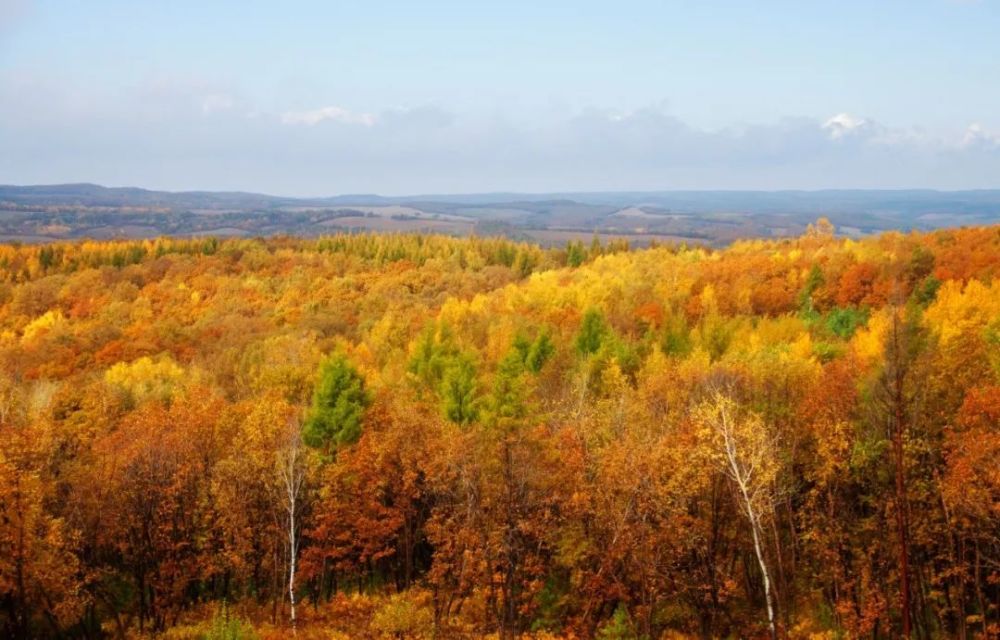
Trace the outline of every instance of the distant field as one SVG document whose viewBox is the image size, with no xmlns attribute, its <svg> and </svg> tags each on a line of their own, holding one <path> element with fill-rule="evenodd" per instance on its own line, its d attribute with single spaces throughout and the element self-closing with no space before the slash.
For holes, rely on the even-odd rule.
<svg viewBox="0 0 1000 640">
<path fill-rule="evenodd" d="M 697 240 L 680 236 L 650 233 L 636 233 L 628 234 L 618 233 L 596 232 L 589 230 L 570 230 L 547 229 L 543 230 L 526 230 L 524 234 L 542 245 L 563 244 L 570 241 L 580 241 L 589 242 L 596 236 L 604 243 L 613 240 L 627 240 L 632 246 L 645 246 L 654 241 L 661 243 L 697 243 Z"/>
<path fill-rule="evenodd" d="M 927 230 L 1000 222 L 1000 191 L 938 192 L 931 191 L 679 192 L 448 195 L 401 197 L 367 195 L 301 199 L 242 193 L 190 192 L 173 193 L 131 189 L 110 189 L 94 185 L 67 185 L 24 187 L 0 185 L 0 242 L 39 243 L 80 239 L 122 239 L 164 236 L 313 236 L 340 231 L 399 233 L 425 232 L 457 236 L 503 236 L 551 245 L 577 240 L 624 238 L 637 247 L 656 242 L 684 242 L 722 246 L 742 238 L 792 237 L 803 234 L 820 217 L 828 218 L 839 236 L 861 237 L 891 230 Z"/>
<path fill-rule="evenodd" d="M 359 229 L 383 232 L 425 232 L 442 233 L 452 235 L 467 235 L 471 233 L 474 225 L 469 222 L 463 222 L 451 220 L 437 220 L 428 218 L 410 219 L 398 219 L 379 217 L 349 216 L 326 221 L 320 224 L 325 227 L 338 227 L 344 229 Z"/>
</svg>

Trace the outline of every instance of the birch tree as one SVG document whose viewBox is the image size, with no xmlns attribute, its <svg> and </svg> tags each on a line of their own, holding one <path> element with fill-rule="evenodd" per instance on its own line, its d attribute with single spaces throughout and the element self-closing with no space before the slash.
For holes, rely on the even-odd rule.
<svg viewBox="0 0 1000 640">
<path fill-rule="evenodd" d="M 705 399 L 695 408 L 694 417 L 700 428 L 702 436 L 709 446 L 709 457 L 730 480 L 742 511 L 749 522 L 756 556 L 762 576 L 769 631 L 772 638 L 777 638 L 771 576 L 763 545 L 763 523 L 772 515 L 777 499 L 776 482 L 779 468 L 777 445 L 773 434 L 759 415 L 743 407 L 726 388 L 717 386 L 710 389 Z"/>
<path fill-rule="evenodd" d="M 296 610 L 295 587 L 298 554 L 301 535 L 302 496 L 306 473 L 306 467 L 301 435 L 297 422 L 290 420 L 284 450 L 279 452 L 277 459 L 278 499 L 283 511 L 288 557 L 288 569 L 287 588 L 290 606 L 290 619 L 294 634 L 296 625 Z"/>
</svg>

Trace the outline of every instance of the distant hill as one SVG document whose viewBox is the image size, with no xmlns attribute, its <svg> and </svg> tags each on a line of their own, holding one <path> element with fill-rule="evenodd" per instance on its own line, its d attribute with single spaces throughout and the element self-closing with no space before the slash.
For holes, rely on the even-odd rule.
<svg viewBox="0 0 1000 640">
<path fill-rule="evenodd" d="M 158 191 L 132 187 L 112 188 L 87 183 L 26 186 L 0 185 L 0 240 L 36 242 L 77 238 L 142 237 L 162 235 L 312 235 L 341 231 L 435 232 L 455 235 L 500 234 L 552 244 L 590 236 L 625 237 L 640 244 L 656 241 L 684 241 L 723 244 L 742 237 L 776 237 L 797 235 L 819 216 L 830 218 L 841 234 L 859 236 L 892 229 L 905 230 L 988 224 L 1000 221 L 1000 190 L 956 191 L 911 190 L 701 191 L 438 194 L 403 196 L 360 194 L 313 198 L 294 198 L 244 192 Z"/>
<path fill-rule="evenodd" d="M 297 199 L 242 192 L 177 192 L 157 191 L 131 187 L 112 188 L 86 183 L 56 185 L 20 186 L 0 185 L 0 201 L 40 206 L 55 205 L 76 205 L 88 207 L 156 207 L 176 209 L 229 208 L 267 208 L 298 203 Z"/>
</svg>

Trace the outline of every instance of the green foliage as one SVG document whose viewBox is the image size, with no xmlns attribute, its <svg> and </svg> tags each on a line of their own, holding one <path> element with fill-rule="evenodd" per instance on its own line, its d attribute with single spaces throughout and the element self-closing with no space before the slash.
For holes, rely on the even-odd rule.
<svg viewBox="0 0 1000 640">
<path fill-rule="evenodd" d="M 542 332 L 532 344 L 526 356 L 525 362 L 528 369 L 534 373 L 538 373 L 555 351 L 555 346 L 547 332 Z"/>
<path fill-rule="evenodd" d="M 632 381 L 641 366 L 641 355 L 635 347 L 615 334 L 600 311 L 596 309 L 590 309 L 585 314 L 575 341 L 575 346 L 579 354 L 589 358 L 590 379 L 592 384 L 597 384 L 600 379 L 600 373 L 613 359 L 623 371 Z"/>
<path fill-rule="evenodd" d="M 664 323 L 663 336 L 661 343 L 662 350 L 665 355 L 675 357 L 683 357 L 689 354 L 692 348 L 692 344 L 690 330 L 683 316 L 672 316 Z"/>
<path fill-rule="evenodd" d="M 449 327 L 443 324 L 439 327 L 432 323 L 425 328 L 418 341 L 413 355 L 408 365 L 408 371 L 430 388 L 437 388 L 443 379 L 446 371 L 452 364 L 459 352 L 452 339 L 452 335 Z"/>
<path fill-rule="evenodd" d="M 813 344 L 813 352 L 817 359 L 824 364 L 830 362 L 843 353 L 843 348 L 839 345 L 833 344 L 829 342 L 819 341 Z"/>
<path fill-rule="evenodd" d="M 811 268 L 803 288 L 798 297 L 798 302 L 799 306 L 802 311 L 811 311 L 813 307 L 812 297 L 817 289 L 825 283 L 825 278 L 819 265 L 813 264 Z"/>
<path fill-rule="evenodd" d="M 530 341 L 523 333 L 519 333 L 515 339 L 513 346 L 518 353 L 527 370 L 533 373 L 539 373 L 546 362 L 555 353 L 555 346 L 547 330 L 541 332 L 534 341 Z"/>
<path fill-rule="evenodd" d="M 911 282 L 921 281 L 928 277 L 932 272 L 936 262 L 935 255 L 923 246 L 917 245 L 912 254 L 909 265 L 909 271 Z"/>
<path fill-rule="evenodd" d="M 473 358 L 461 352 L 454 343 L 450 328 L 444 324 L 439 326 L 431 324 L 422 332 L 408 366 L 408 371 L 427 387 L 436 391 L 440 399 L 443 415 L 448 419 L 458 424 L 469 424 L 479 418 L 480 403 L 478 395 L 477 373 Z"/>
<path fill-rule="evenodd" d="M 303 430 L 304 441 L 310 446 L 329 452 L 338 446 L 354 443 L 360 437 L 364 412 L 370 400 L 364 386 L 364 379 L 342 354 L 334 354 L 321 365 L 320 376 L 313 394 L 312 405 Z"/>
<path fill-rule="evenodd" d="M 257 640 L 259 636 L 251 625 L 238 618 L 230 617 L 227 606 L 223 605 L 213 618 L 211 626 L 207 633 L 201 636 L 201 640 Z"/>
<path fill-rule="evenodd" d="M 468 356 L 461 355 L 454 358 L 444 372 L 439 392 L 442 400 L 444 414 L 446 418 L 458 424 L 468 424 L 475 421 L 479 414 L 475 365 Z"/>
<path fill-rule="evenodd" d="M 912 294 L 914 302 L 922 306 L 926 306 L 935 300 L 938 291 L 942 283 L 932 275 L 928 275 L 915 287 Z"/>
<path fill-rule="evenodd" d="M 615 360 L 622 371 L 631 380 L 634 382 L 635 377 L 642 365 L 642 358 L 640 353 L 632 344 L 621 339 L 613 339 L 606 349 Z"/>
<path fill-rule="evenodd" d="M 566 257 L 567 265 L 571 267 L 578 267 L 584 263 L 587 258 L 587 253 L 581 241 L 571 241 L 567 243 L 566 252 Z"/>
<path fill-rule="evenodd" d="M 827 314 L 825 322 L 825 328 L 831 333 L 841 338 L 846 340 L 851 338 L 856 330 L 867 322 L 868 318 L 868 311 L 862 310 L 849 307 L 850 308 L 837 308 L 832 310 Z"/>
<path fill-rule="evenodd" d="M 526 391 L 525 376 L 526 370 L 524 360 L 515 346 L 499 364 L 494 379 L 494 384 L 488 401 L 490 421 L 495 424 L 505 423 L 523 418 L 526 413 Z"/>
<path fill-rule="evenodd" d="M 868 430 L 861 430 L 856 440 L 852 443 L 849 460 L 851 470 L 860 477 L 866 477 L 872 475 L 872 471 L 885 473 L 877 464 L 885 458 L 885 453 L 889 444 L 888 440 L 878 433 Z"/>
<path fill-rule="evenodd" d="M 636 632 L 630 616 L 624 605 L 619 604 L 611 618 L 601 625 L 594 637 L 598 640 L 644 640 Z"/>
<path fill-rule="evenodd" d="M 535 632 L 542 631 L 553 631 L 559 629 L 565 614 L 565 604 L 570 588 L 569 581 L 557 575 L 551 575 L 546 579 L 545 584 L 535 598 L 538 606 L 536 616 L 531 625 L 531 630 Z"/>
<path fill-rule="evenodd" d="M 526 251 L 519 250 L 516 256 L 512 267 L 517 274 L 522 278 L 526 277 L 532 273 L 538 265 L 539 261 L 536 254 Z"/>
<path fill-rule="evenodd" d="M 580 329 L 575 342 L 576 349 L 580 354 L 585 356 L 593 354 L 600 350 L 600 348 L 610 332 L 610 330 L 602 313 L 599 310 L 591 308 L 585 313 Z"/>
<path fill-rule="evenodd" d="M 732 321 L 728 321 L 720 317 L 713 317 L 705 320 L 701 327 L 701 340 L 703 348 L 707 351 L 710 357 L 713 362 L 718 360 L 726 353 L 733 338 L 734 328 Z"/>
<path fill-rule="evenodd" d="M 814 309 L 804 309 L 799 311 L 798 316 L 803 322 L 808 327 L 811 329 L 817 326 L 821 326 L 823 318 L 823 315 Z"/>
</svg>

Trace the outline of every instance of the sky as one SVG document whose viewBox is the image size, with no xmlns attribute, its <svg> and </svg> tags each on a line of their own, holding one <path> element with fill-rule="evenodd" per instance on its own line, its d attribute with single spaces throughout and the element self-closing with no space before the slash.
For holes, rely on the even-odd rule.
<svg viewBox="0 0 1000 640">
<path fill-rule="evenodd" d="M 175 190 L 246 190 L 284 195 L 387 194 L 703 189 L 1000 188 L 1000 0 L 704 0 L 360 1 L 0 0 L 0 184 L 41 184 L 81 182 Z"/>
</svg>

